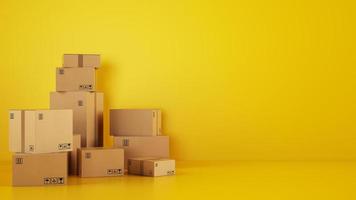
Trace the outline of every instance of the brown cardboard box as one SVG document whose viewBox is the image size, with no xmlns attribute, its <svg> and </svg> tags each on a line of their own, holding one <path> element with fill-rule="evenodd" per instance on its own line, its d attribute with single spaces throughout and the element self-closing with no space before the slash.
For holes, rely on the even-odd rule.
<svg viewBox="0 0 356 200">
<path fill-rule="evenodd" d="M 160 176 L 175 175 L 175 160 L 167 159 L 157 159 L 155 160 L 144 160 L 143 163 L 143 175 L 146 176 Z"/>
<path fill-rule="evenodd" d="M 100 66 L 100 55 L 98 54 L 64 54 L 63 57 L 63 67 L 88 67 L 99 68 Z"/>
<path fill-rule="evenodd" d="M 103 98 L 103 93 L 95 92 L 89 92 L 80 91 L 76 92 L 54 92 L 50 93 L 50 109 L 73 109 L 73 133 L 81 135 L 81 147 L 88 147 L 103 146 Z"/>
<path fill-rule="evenodd" d="M 128 159 L 128 172 L 129 174 L 138 175 L 143 175 L 143 161 L 146 160 L 158 159 L 159 158 L 151 157 L 140 157 L 136 158 L 132 158 Z"/>
<path fill-rule="evenodd" d="M 56 71 L 56 91 L 95 91 L 96 89 L 96 72 L 94 68 L 86 67 L 82 67 L 80 68 L 57 68 Z"/>
<path fill-rule="evenodd" d="M 62 152 L 64 153 L 56 153 L 34 154 L 25 154 L 21 153 L 13 155 L 12 160 L 12 182 L 13 186 L 21 186 L 58 185 L 63 185 L 67 184 L 67 155 L 69 154 Z"/>
<path fill-rule="evenodd" d="M 161 111 L 157 109 L 110 109 L 110 134 L 114 136 L 154 136 L 161 135 Z"/>
<path fill-rule="evenodd" d="M 68 174 L 71 175 L 78 175 L 78 158 L 77 153 L 78 155 L 78 149 L 81 148 L 81 135 L 77 134 L 73 135 L 73 149 L 70 153 L 69 151 L 68 162 Z"/>
<path fill-rule="evenodd" d="M 128 162 L 127 164 L 127 162 L 129 158 L 140 157 L 150 157 L 169 158 L 169 137 L 167 136 L 154 136 L 156 137 L 148 136 L 141 136 L 136 137 L 130 136 L 116 136 L 118 137 L 114 137 L 114 147 L 124 148 L 125 152 L 125 169 L 127 169 Z"/>
<path fill-rule="evenodd" d="M 72 151 L 73 133 L 73 114 L 72 110 L 10 110 L 10 125 L 9 129 L 10 145 L 10 151 L 13 152 L 38 153 L 44 153 L 68 151 Z"/>
<path fill-rule="evenodd" d="M 84 148 L 78 149 L 78 163 L 79 173 L 81 177 L 96 177 L 115 176 L 119 176 L 124 175 L 124 150 L 120 148 L 109 148 L 97 147 L 95 148 Z"/>
</svg>

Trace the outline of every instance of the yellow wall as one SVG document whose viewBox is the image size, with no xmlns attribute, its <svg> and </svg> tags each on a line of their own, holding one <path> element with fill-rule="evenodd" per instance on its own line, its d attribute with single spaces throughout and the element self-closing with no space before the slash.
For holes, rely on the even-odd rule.
<svg viewBox="0 0 356 200">
<path fill-rule="evenodd" d="M 356 17 L 354 1 L 301 0 L 297 1 L 275 0 L 241 0 L 231 1 L 181 0 L 177 1 L 157 0 L 120 1 L 114 0 L 77 1 L 67 0 L 56 1 L 38 0 L 24 1 L 0 0 L 0 146 L 1 158 L 8 159 L 7 146 L 7 109 L 12 108 L 47 108 L 49 103 L 49 92 L 55 90 L 55 67 L 60 66 L 62 53 L 102 53 L 102 67 L 99 71 L 99 87 L 106 95 L 105 108 L 133 108 L 160 107 L 164 113 L 164 132 L 171 136 L 173 157 L 181 160 L 208 159 L 274 160 L 293 159 L 356 159 L 356 54 Z M 110 144 L 110 139 L 106 136 L 106 145 Z"/>
</svg>

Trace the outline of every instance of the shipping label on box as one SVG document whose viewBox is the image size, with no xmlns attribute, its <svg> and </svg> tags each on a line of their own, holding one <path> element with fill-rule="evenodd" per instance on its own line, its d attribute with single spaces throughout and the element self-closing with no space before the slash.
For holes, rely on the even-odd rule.
<svg viewBox="0 0 356 200">
<path fill-rule="evenodd" d="M 110 109 L 110 134 L 114 136 L 156 136 L 161 135 L 161 111 L 157 109 Z"/>
<path fill-rule="evenodd" d="M 82 67 L 80 68 L 57 68 L 56 71 L 56 91 L 64 92 L 65 91 L 95 91 L 96 89 L 96 72 L 94 68 L 86 67 Z"/>
<path fill-rule="evenodd" d="M 64 54 L 63 57 L 63 67 L 86 67 L 99 68 L 100 66 L 100 55 L 98 54 Z"/>
<path fill-rule="evenodd" d="M 128 163 L 128 159 L 130 158 L 141 157 L 150 157 L 169 158 L 170 151 L 169 148 L 169 137 L 167 136 L 149 136 L 151 137 L 143 136 L 134 137 L 132 136 L 117 136 L 115 137 L 114 138 L 114 142 L 113 146 L 116 147 L 120 148 L 124 148 L 125 152 L 125 169 L 127 169 Z"/>
<path fill-rule="evenodd" d="M 82 177 L 97 177 L 116 176 L 120 176 L 124 175 L 124 150 L 120 148 L 109 148 L 97 147 L 95 148 L 82 148 L 78 150 L 78 155 L 79 161 L 78 159 L 79 175 Z"/>
<path fill-rule="evenodd" d="M 9 129 L 10 147 L 10 151 L 15 152 L 19 152 L 19 151 L 27 153 L 44 153 L 68 151 L 72 151 L 73 133 L 73 114 L 72 110 L 10 110 L 10 125 Z"/>
<path fill-rule="evenodd" d="M 28 154 L 18 153 L 13 155 L 12 160 L 12 184 L 15 186 L 38 186 L 45 185 L 43 186 L 58 185 L 65 185 L 67 182 L 67 153 L 55 153 L 33 154 Z"/>
<path fill-rule="evenodd" d="M 73 109 L 73 118 L 74 122 L 73 127 L 73 133 L 81 135 L 81 147 L 98 147 L 103 146 L 103 102 L 104 100 L 103 93 L 95 92 L 89 92 L 80 91 L 76 92 L 54 92 L 50 93 L 50 109 Z"/>
</svg>

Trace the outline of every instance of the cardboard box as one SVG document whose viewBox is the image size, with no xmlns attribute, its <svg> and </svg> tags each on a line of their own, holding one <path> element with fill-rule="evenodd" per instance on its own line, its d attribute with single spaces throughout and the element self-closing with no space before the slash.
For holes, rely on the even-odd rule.
<svg viewBox="0 0 356 200">
<path fill-rule="evenodd" d="M 56 153 L 34 154 L 26 154 L 20 153 L 18 154 L 14 154 L 12 158 L 12 182 L 13 186 L 38 186 L 63 185 L 67 184 L 67 153 Z"/>
<path fill-rule="evenodd" d="M 123 148 L 125 151 L 125 169 L 127 169 L 128 162 L 127 162 L 129 158 L 142 157 L 150 157 L 169 158 L 169 137 L 167 136 L 154 136 L 156 137 L 142 136 L 135 137 L 131 136 L 116 136 L 118 137 L 114 137 L 114 142 L 113 146 L 119 148 Z"/>
<path fill-rule="evenodd" d="M 144 160 L 143 163 L 143 175 L 146 176 L 164 176 L 175 175 L 175 160 L 167 159 L 155 159 L 153 160 Z"/>
<path fill-rule="evenodd" d="M 73 136 L 73 149 L 70 153 L 69 151 L 68 162 L 68 174 L 71 175 L 78 175 L 78 158 L 77 153 L 78 155 L 78 149 L 81 148 L 81 135 L 76 134 L 74 135 Z"/>
<path fill-rule="evenodd" d="M 119 176 L 124 175 L 124 150 L 120 148 L 109 148 L 97 147 L 95 148 L 82 148 L 78 150 L 78 162 L 79 173 L 81 177 L 96 177 L 115 176 Z"/>
<path fill-rule="evenodd" d="M 89 92 L 80 91 L 76 92 L 54 92 L 50 93 L 50 109 L 73 109 L 73 133 L 81 135 L 81 147 L 88 147 L 103 146 L 103 101 L 104 96 L 103 93 L 95 92 Z"/>
<path fill-rule="evenodd" d="M 161 135 L 161 111 L 157 109 L 110 109 L 110 134 L 114 136 L 154 136 Z"/>
<path fill-rule="evenodd" d="M 88 67 L 99 68 L 100 66 L 100 55 L 98 54 L 64 54 L 63 57 L 63 67 Z"/>
<path fill-rule="evenodd" d="M 9 129 L 10 151 L 13 152 L 38 153 L 44 153 L 68 151 L 72 151 L 73 133 L 73 114 L 72 110 L 12 110 L 8 113 L 10 114 L 9 125 L 10 123 Z"/>
<path fill-rule="evenodd" d="M 143 161 L 146 160 L 157 159 L 159 158 L 151 157 L 139 157 L 137 158 L 132 158 L 128 159 L 128 173 L 134 175 L 143 175 Z"/>
<path fill-rule="evenodd" d="M 96 89 L 96 72 L 94 68 L 86 67 L 82 67 L 80 68 L 57 68 L 56 71 L 56 91 L 95 91 Z"/>
</svg>

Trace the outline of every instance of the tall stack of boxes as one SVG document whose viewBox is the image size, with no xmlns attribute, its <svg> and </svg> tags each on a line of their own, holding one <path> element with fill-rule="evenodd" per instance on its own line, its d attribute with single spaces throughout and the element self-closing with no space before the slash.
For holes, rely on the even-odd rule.
<svg viewBox="0 0 356 200">
<path fill-rule="evenodd" d="M 42 185 L 63 185 L 67 183 L 67 175 L 77 175 L 84 177 L 122 176 L 127 169 L 130 174 L 153 176 L 175 175 L 175 161 L 169 159 L 169 136 L 162 136 L 161 119 L 161 111 L 157 109 L 116 109 L 110 110 L 110 133 L 114 138 L 113 148 L 103 148 L 103 110 L 104 94 L 96 91 L 96 71 L 100 66 L 100 55 L 94 54 L 64 54 L 63 59 L 63 66 L 56 69 L 56 91 L 50 93 L 50 110 L 9 110 L 9 148 L 13 155 L 13 186 Z"/>
<path fill-rule="evenodd" d="M 77 149 L 83 147 L 103 147 L 103 107 L 104 97 L 103 93 L 96 91 L 96 71 L 100 66 L 100 55 L 94 54 L 65 54 L 63 57 L 63 67 L 56 69 L 56 92 L 50 92 L 50 109 L 69 109 L 73 110 L 73 132 L 75 141 L 74 144 L 74 151 L 72 151 L 69 157 L 69 174 L 74 175 L 78 175 L 78 162 Z"/>
</svg>

